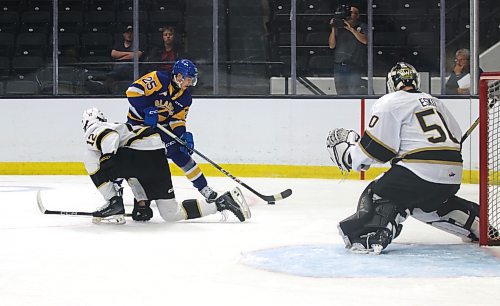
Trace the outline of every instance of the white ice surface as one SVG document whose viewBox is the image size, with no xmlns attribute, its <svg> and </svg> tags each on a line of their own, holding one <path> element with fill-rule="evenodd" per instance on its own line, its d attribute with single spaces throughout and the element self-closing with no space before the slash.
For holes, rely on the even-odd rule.
<svg viewBox="0 0 500 306">
<path fill-rule="evenodd" d="M 287 199 L 270 206 L 242 188 L 252 210 L 252 220 L 240 224 L 233 215 L 227 223 L 220 223 L 218 215 L 183 223 L 163 224 L 157 213 L 151 223 L 138 223 L 129 220 L 126 225 L 93 225 L 88 217 L 41 215 L 36 204 L 36 190 L 41 187 L 46 209 L 91 211 L 104 203 L 87 176 L 0 176 L 0 305 L 72 306 L 81 305 L 343 305 L 500 305 L 498 294 L 500 277 L 388 277 L 390 269 L 397 269 L 397 256 L 393 262 L 384 258 L 380 277 L 356 277 L 355 266 L 365 255 L 340 254 L 347 264 L 345 268 L 354 267 L 351 277 L 306 277 L 268 271 L 245 265 L 242 259 L 255 251 L 290 246 L 307 245 L 342 246 L 342 241 L 336 230 L 336 223 L 354 212 L 358 196 L 368 182 L 307 179 L 260 179 L 244 178 L 243 181 L 262 193 L 272 194 L 290 187 L 295 193 Z M 432 246 L 462 244 L 460 239 L 410 219 L 405 222 L 403 232 L 389 248 L 409 244 Z M 184 177 L 174 177 L 177 199 L 200 197 Z M 220 191 L 233 188 L 237 184 L 228 178 L 209 178 L 210 185 Z M 458 194 L 470 200 L 478 201 L 478 185 L 464 185 Z M 129 212 L 132 196 L 128 191 L 124 197 Z M 480 249 L 485 252 L 499 256 L 499 249 Z"/>
</svg>

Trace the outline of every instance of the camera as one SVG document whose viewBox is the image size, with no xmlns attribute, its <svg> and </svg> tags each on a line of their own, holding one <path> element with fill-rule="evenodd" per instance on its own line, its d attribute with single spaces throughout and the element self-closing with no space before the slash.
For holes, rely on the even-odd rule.
<svg viewBox="0 0 500 306">
<path fill-rule="evenodd" d="M 351 14 L 351 6 L 349 5 L 340 5 L 334 13 L 333 15 L 334 17 L 334 23 L 331 25 L 339 28 L 343 28 L 344 26 L 344 20 L 346 20 L 350 18 Z"/>
</svg>

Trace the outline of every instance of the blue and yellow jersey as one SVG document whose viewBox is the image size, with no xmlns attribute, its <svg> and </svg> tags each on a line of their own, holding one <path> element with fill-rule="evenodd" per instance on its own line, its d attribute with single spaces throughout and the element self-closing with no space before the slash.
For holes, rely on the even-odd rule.
<svg viewBox="0 0 500 306">
<path fill-rule="evenodd" d="M 171 77 L 170 73 L 158 71 L 153 71 L 141 77 L 137 80 L 127 89 L 126 94 L 130 105 L 128 115 L 128 121 L 134 124 L 143 124 L 144 120 L 144 109 L 149 107 L 156 106 L 159 114 L 158 123 L 165 125 L 168 124 L 173 132 L 178 135 L 182 134 L 186 129 L 186 119 L 189 108 L 192 102 L 192 98 L 191 93 L 187 90 L 177 89 L 170 83 Z"/>
</svg>

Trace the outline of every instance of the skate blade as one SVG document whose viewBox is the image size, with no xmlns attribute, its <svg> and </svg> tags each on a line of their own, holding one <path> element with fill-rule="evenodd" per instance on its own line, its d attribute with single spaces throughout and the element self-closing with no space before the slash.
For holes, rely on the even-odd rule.
<svg viewBox="0 0 500 306">
<path fill-rule="evenodd" d="M 346 248 L 351 248 L 352 246 L 351 242 L 348 236 L 344 234 L 344 233 L 339 223 L 337 226 L 339 233 L 343 239 L 345 244 Z"/>
<path fill-rule="evenodd" d="M 251 212 L 245 198 L 244 197 L 241 191 L 238 187 L 233 188 L 230 193 L 232 197 L 239 205 L 244 216 L 246 220 L 251 218 Z"/>
<path fill-rule="evenodd" d="M 372 244 L 371 246 L 372 254 L 376 255 L 380 255 L 381 254 L 383 249 L 382 245 L 376 244 Z"/>
<path fill-rule="evenodd" d="M 104 217 L 105 218 L 99 217 L 93 217 L 92 222 L 92 223 L 97 224 L 125 224 L 126 222 L 124 215 L 112 215 L 114 216 Z"/>
<path fill-rule="evenodd" d="M 350 253 L 357 254 L 368 254 L 369 252 L 369 250 L 367 249 L 362 245 L 358 243 L 354 243 L 348 250 Z"/>
</svg>

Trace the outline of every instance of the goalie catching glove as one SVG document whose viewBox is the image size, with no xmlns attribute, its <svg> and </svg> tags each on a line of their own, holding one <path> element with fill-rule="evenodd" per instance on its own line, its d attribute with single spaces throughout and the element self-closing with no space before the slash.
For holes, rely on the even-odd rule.
<svg viewBox="0 0 500 306">
<path fill-rule="evenodd" d="M 348 130 L 343 128 L 337 128 L 330 131 L 328 135 L 326 143 L 327 145 L 327 149 L 330 155 L 330 158 L 335 165 L 340 169 L 342 173 L 351 171 L 352 166 L 352 162 L 349 150 L 350 147 L 356 145 L 360 138 L 359 134 L 352 130 Z"/>
</svg>

